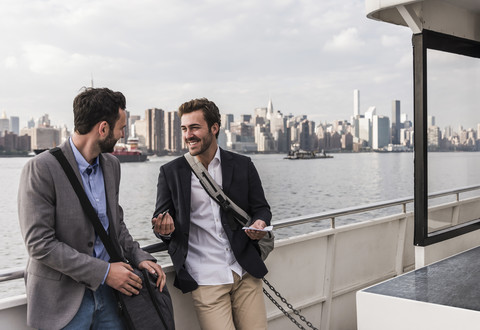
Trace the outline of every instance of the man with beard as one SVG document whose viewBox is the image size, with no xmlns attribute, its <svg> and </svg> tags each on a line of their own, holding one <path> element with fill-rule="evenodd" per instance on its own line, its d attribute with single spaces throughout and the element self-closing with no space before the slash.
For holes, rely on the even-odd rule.
<svg viewBox="0 0 480 330">
<path fill-rule="evenodd" d="M 251 230 L 242 230 L 241 226 L 230 218 L 208 194 L 203 188 L 184 157 L 180 157 L 161 167 L 158 180 L 156 208 L 152 222 L 155 234 L 166 242 L 176 272 L 175 285 L 185 293 L 192 292 L 193 302 L 201 328 L 210 330 L 241 329 L 266 329 L 267 325 L 261 278 L 267 273 L 267 268 L 261 259 L 258 247 L 258 240 L 264 236 L 266 232 Z M 250 215 L 255 220 L 252 226 L 261 230 L 270 224 L 271 216 L 270 208 L 265 198 L 260 179 L 254 165 L 248 157 L 226 151 L 218 147 L 217 140 L 220 129 L 220 114 L 216 104 L 206 99 L 196 99 L 180 105 L 179 112 L 184 140 L 189 149 L 189 153 L 200 161 L 229 198 Z"/>
<path fill-rule="evenodd" d="M 140 278 L 132 272 L 132 266 L 122 262 L 109 263 L 110 258 L 99 236 L 95 234 L 93 226 L 83 210 L 79 200 L 59 162 L 50 152 L 45 152 L 30 160 L 22 170 L 18 196 L 19 221 L 29 257 L 25 276 L 27 297 L 27 322 L 30 327 L 45 329 L 123 329 L 124 325 L 118 311 L 114 290 L 130 295 L 138 294 L 142 284 Z M 118 159 L 110 154 L 118 139 L 124 136 L 124 129 L 126 125 L 125 98 L 120 92 L 114 92 L 106 88 L 98 89 L 91 88 L 80 93 L 73 102 L 75 134 L 60 146 L 60 147 L 82 185 L 103 226 L 121 255 L 138 267 L 159 275 L 157 283 L 161 291 L 165 283 L 165 274 L 152 256 L 141 249 L 131 236 L 123 220 L 123 212 L 118 202 L 119 197 L 120 165 Z"/>
</svg>

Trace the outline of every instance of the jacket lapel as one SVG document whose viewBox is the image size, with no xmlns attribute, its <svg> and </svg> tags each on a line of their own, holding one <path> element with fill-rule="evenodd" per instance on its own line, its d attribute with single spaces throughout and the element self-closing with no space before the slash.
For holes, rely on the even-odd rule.
<svg viewBox="0 0 480 330">
<path fill-rule="evenodd" d="M 107 203 L 107 213 L 110 220 L 110 225 L 115 221 L 111 221 L 117 217 L 116 210 L 116 197 L 115 176 L 114 169 L 110 160 L 102 154 L 99 154 L 99 164 L 102 168 L 104 178 L 105 192 Z"/>
<path fill-rule="evenodd" d="M 179 178 L 183 193 L 183 199 L 185 214 L 188 215 L 188 222 L 183 224 L 186 227 L 182 229 L 186 232 L 189 232 L 190 221 L 191 201 L 191 176 L 192 174 L 190 166 L 185 158 L 184 159 L 183 166 L 179 168 Z"/>
<path fill-rule="evenodd" d="M 228 194 L 231 184 L 233 176 L 234 169 L 234 165 L 235 165 L 230 154 L 226 152 L 222 149 L 220 148 L 221 165 L 222 171 L 222 189 L 228 196 Z"/>
</svg>

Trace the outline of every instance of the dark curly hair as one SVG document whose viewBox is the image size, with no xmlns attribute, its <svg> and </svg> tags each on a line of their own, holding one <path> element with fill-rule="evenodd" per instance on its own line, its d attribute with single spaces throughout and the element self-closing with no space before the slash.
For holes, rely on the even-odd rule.
<svg viewBox="0 0 480 330">
<path fill-rule="evenodd" d="M 221 124 L 221 118 L 219 110 L 215 103 L 205 98 L 201 98 L 199 99 L 194 99 L 190 101 L 183 103 L 179 108 L 179 117 L 181 118 L 184 114 L 194 112 L 192 111 L 202 110 L 204 117 L 210 131 L 212 126 L 217 122 L 220 128 Z M 215 137 L 218 138 L 219 132 L 218 130 Z"/>
<path fill-rule="evenodd" d="M 109 124 L 110 128 L 114 129 L 116 121 L 119 119 L 119 108 L 125 110 L 126 108 L 126 100 L 124 96 L 121 92 L 115 92 L 107 88 L 85 88 L 81 93 L 76 96 L 73 102 L 74 121 L 75 131 L 81 134 L 87 134 L 98 122 L 105 121 Z"/>
</svg>

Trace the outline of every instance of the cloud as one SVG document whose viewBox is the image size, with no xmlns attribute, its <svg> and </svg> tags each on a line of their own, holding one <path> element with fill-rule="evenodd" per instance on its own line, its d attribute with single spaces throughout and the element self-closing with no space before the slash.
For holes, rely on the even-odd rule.
<svg viewBox="0 0 480 330">
<path fill-rule="evenodd" d="M 402 42 L 399 36 L 387 35 L 382 35 L 381 38 L 381 44 L 386 47 L 391 47 L 398 46 Z"/>
<path fill-rule="evenodd" d="M 382 23 L 371 21 L 364 16 L 364 0 L 283 0 L 279 1 L 189 0 L 139 0 L 133 3 L 128 0 L 87 0 L 80 2 L 57 0 L 5 0 L 0 3 L 0 28 L 9 32 L 2 36 L 0 68 L 2 94 L 0 104 L 7 109 L 20 109 L 26 117 L 37 116 L 48 110 L 53 121 L 71 121 L 71 102 L 81 86 L 89 85 L 92 74 L 96 87 L 107 87 L 124 92 L 133 114 L 142 114 L 146 108 L 156 107 L 172 110 L 187 99 L 204 96 L 211 98 L 234 115 L 252 112 L 255 107 L 266 106 L 270 95 L 277 108 L 286 113 L 316 115 L 320 112 L 326 119 L 338 119 L 346 111 L 350 116 L 352 89 L 360 88 L 365 97 L 399 93 L 405 81 L 411 81 L 411 70 L 396 66 L 400 55 L 411 51 L 410 32 Z M 389 86 L 380 86 L 374 82 L 384 81 L 391 74 Z M 30 91 L 31 97 L 24 98 L 25 89 Z"/>
<path fill-rule="evenodd" d="M 17 67 L 17 61 L 16 57 L 12 56 L 7 56 L 9 57 L 5 58 L 4 63 L 5 68 L 9 69 L 13 69 Z"/>
<path fill-rule="evenodd" d="M 339 34 L 335 36 L 326 43 L 324 47 L 325 51 L 333 52 L 337 52 L 352 51 L 357 50 L 364 45 L 363 41 L 359 39 L 358 32 L 356 28 L 349 28 L 344 30 Z"/>
</svg>

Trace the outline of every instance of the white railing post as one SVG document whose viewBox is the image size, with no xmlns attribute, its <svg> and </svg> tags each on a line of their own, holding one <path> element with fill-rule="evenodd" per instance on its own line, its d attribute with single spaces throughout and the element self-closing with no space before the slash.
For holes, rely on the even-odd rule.
<svg viewBox="0 0 480 330">
<path fill-rule="evenodd" d="M 399 219 L 399 225 L 398 236 L 396 256 L 395 263 L 395 271 L 397 276 L 403 274 L 404 272 L 404 265 L 403 261 L 405 249 L 405 245 L 407 230 L 406 231 L 407 225 L 407 216 L 402 217 L 404 218 Z"/>
<path fill-rule="evenodd" d="M 321 317 L 321 321 L 320 330 L 330 330 L 331 309 L 333 296 L 333 288 L 335 272 L 335 261 L 336 239 L 336 233 L 332 233 L 334 234 L 328 236 L 327 247 L 327 253 L 325 269 L 324 287 L 323 291 L 326 299 L 322 306 Z"/>
</svg>

